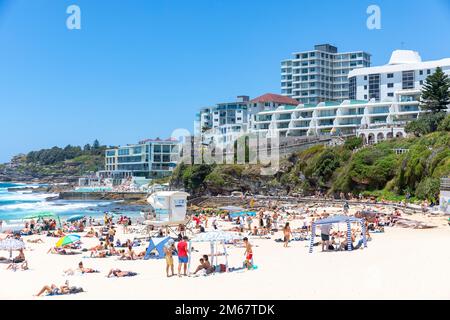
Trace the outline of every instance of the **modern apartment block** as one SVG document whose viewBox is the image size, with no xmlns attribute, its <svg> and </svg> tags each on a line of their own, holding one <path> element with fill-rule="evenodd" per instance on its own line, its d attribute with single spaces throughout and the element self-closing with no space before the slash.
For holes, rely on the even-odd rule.
<svg viewBox="0 0 450 320">
<path fill-rule="evenodd" d="M 341 102 L 349 98 L 349 87 L 348 74 L 352 69 L 370 67 L 371 54 L 361 51 L 339 53 L 338 48 L 329 44 L 323 44 L 321 45 L 316 45 L 313 50 L 309 51 L 294 53 L 293 58 L 282 61 L 281 66 L 281 86 L 282 94 L 297 100 L 301 103 L 308 104 L 317 104 L 324 101 L 336 101 Z"/>
<path fill-rule="evenodd" d="M 342 103 L 334 102 L 322 102 L 316 105 L 308 104 L 301 104 L 297 107 L 289 106 L 283 106 L 274 111 L 268 111 L 259 113 L 256 117 L 253 130 L 256 132 L 262 132 L 270 136 L 295 137 L 306 136 L 340 134 L 345 135 L 356 134 L 357 129 L 362 127 L 367 128 L 390 125 L 394 125 L 398 126 L 403 125 L 408 121 L 415 119 L 420 112 L 419 103 L 414 100 L 410 100 L 408 96 L 399 95 L 396 102 L 384 102 L 352 100 L 347 100 Z"/>
<path fill-rule="evenodd" d="M 401 95 L 405 98 L 418 100 L 422 86 L 428 76 L 435 72 L 437 67 L 441 67 L 445 73 L 450 74 L 450 58 L 433 61 L 422 61 L 421 57 L 418 52 L 407 50 L 397 50 L 392 53 L 390 61 L 387 65 L 368 68 L 364 68 L 352 70 L 349 74 L 350 94 L 350 99 L 365 100 L 373 99 L 376 101 L 396 101 L 396 96 Z M 406 92 L 408 95 L 401 94 Z"/>
<path fill-rule="evenodd" d="M 224 145 L 235 140 L 240 136 L 250 131 L 255 118 L 256 113 L 263 111 L 276 110 L 279 106 L 286 105 L 295 106 L 299 103 L 295 100 L 281 95 L 268 93 L 251 100 L 248 96 L 239 96 L 238 101 L 229 103 L 220 103 L 213 107 L 200 109 L 202 110 L 197 115 L 197 120 L 199 124 L 199 128 L 202 133 L 203 141 L 207 143 L 213 142 L 218 145 Z"/>
<path fill-rule="evenodd" d="M 105 170 L 99 172 L 100 176 L 104 178 L 119 178 L 134 177 L 157 178 L 166 176 L 170 174 L 176 166 L 179 155 L 179 150 L 180 146 L 178 141 L 173 139 L 168 139 L 164 140 L 158 139 L 148 139 L 135 144 L 123 146 L 113 149 L 109 149 L 105 151 Z"/>
<path fill-rule="evenodd" d="M 242 132 L 247 132 L 248 120 L 248 110 L 249 96 L 238 96 L 236 101 L 232 102 L 220 103 L 214 106 L 201 109 L 197 116 L 196 120 L 199 126 L 199 129 L 205 142 L 208 143 L 213 141 L 219 144 L 225 144 L 230 141 L 232 141 Z"/>
<path fill-rule="evenodd" d="M 326 135 L 335 134 L 356 134 L 361 135 L 370 143 L 391 137 L 404 135 L 403 127 L 408 122 L 416 119 L 421 111 L 419 105 L 419 101 L 421 90 L 426 78 L 434 72 L 439 65 L 444 72 L 450 75 L 450 59 L 444 59 L 435 61 L 423 62 L 420 56 L 417 52 L 406 50 L 398 50 L 393 52 L 389 64 L 384 66 L 353 69 L 349 74 L 350 92 L 350 98 L 340 103 L 335 101 L 325 101 L 318 104 L 302 103 L 297 106 L 281 106 L 276 110 L 259 112 L 256 117 L 251 130 L 268 133 L 266 135 L 295 136 Z"/>
</svg>

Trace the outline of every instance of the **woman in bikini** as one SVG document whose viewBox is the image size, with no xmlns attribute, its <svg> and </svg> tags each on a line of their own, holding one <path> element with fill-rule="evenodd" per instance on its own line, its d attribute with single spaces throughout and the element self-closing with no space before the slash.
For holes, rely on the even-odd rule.
<svg viewBox="0 0 450 320">
<path fill-rule="evenodd" d="M 284 247 L 287 248 L 289 244 L 292 233 L 291 230 L 289 223 L 288 221 L 283 229 L 284 239 Z"/>
</svg>

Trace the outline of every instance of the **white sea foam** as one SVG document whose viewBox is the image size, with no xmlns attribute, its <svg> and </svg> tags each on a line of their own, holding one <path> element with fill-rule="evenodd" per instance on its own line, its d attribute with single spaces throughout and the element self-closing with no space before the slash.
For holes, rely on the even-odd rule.
<svg viewBox="0 0 450 320">
<path fill-rule="evenodd" d="M 42 201 L 50 197 L 55 197 L 59 195 L 56 193 L 48 193 L 44 194 L 38 193 L 22 193 L 16 192 L 18 193 L 12 193 L 0 194 L 0 199 L 4 199 L 16 201 Z"/>
<path fill-rule="evenodd" d="M 13 211 L 42 211 L 61 212 L 68 211 L 79 210 L 94 206 L 97 204 L 83 202 L 77 203 L 57 204 L 59 203 L 42 201 L 42 202 L 12 204 L 8 205 L 0 206 L 0 211 L 4 211 L 8 212 Z"/>
</svg>

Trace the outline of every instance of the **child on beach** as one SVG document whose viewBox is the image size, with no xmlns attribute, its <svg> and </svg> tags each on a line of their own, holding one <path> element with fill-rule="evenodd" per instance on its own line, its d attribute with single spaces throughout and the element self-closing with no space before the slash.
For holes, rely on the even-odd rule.
<svg viewBox="0 0 450 320">
<path fill-rule="evenodd" d="M 174 271 L 173 254 L 175 250 L 174 242 L 171 240 L 169 240 L 168 245 L 164 246 L 164 250 L 166 263 L 166 271 L 167 277 L 174 276 Z M 169 275 L 169 268 L 171 271 L 171 275 Z"/>
<path fill-rule="evenodd" d="M 248 269 L 252 269 L 253 265 L 252 266 L 253 256 L 252 246 L 249 242 L 248 238 L 244 236 L 243 241 L 246 249 L 244 254 L 246 257 L 245 261 L 244 262 L 244 266 L 248 268 Z"/>
</svg>

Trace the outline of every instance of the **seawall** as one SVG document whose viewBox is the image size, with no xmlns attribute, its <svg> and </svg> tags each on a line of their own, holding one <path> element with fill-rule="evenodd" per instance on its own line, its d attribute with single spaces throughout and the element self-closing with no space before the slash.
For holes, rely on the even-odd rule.
<svg viewBox="0 0 450 320">
<path fill-rule="evenodd" d="M 60 199 L 69 200 L 134 200 L 132 201 L 141 200 L 146 200 L 148 194 L 145 192 L 82 192 L 66 191 L 60 193 L 59 196 Z"/>
</svg>

